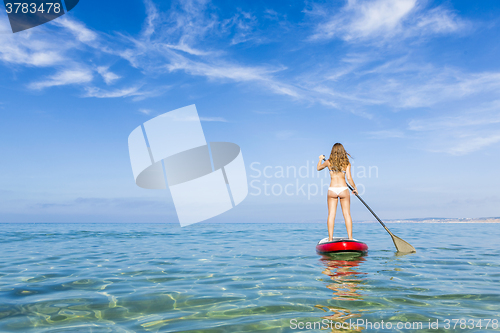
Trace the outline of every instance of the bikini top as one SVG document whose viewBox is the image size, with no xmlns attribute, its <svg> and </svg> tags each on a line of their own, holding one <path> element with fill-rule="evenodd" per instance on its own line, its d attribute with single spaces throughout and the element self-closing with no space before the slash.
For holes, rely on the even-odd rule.
<svg viewBox="0 0 500 333">
<path fill-rule="evenodd" d="M 330 169 L 327 169 L 331 172 L 336 172 Z M 347 171 L 343 171 L 341 172 L 345 174 L 346 172 Z"/>
</svg>

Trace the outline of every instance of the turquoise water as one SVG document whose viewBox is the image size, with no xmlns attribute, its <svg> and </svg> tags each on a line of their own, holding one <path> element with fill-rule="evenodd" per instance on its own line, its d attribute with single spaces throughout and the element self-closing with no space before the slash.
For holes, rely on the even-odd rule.
<svg viewBox="0 0 500 333">
<path fill-rule="evenodd" d="M 199 223 L 182 229 L 174 225 L 99 224 L 0 224 L 0 332 L 323 332 L 371 331 L 376 332 L 499 332 L 500 306 L 500 226 L 496 224 L 424 224 L 412 223 L 387 225 L 394 233 L 416 247 L 418 253 L 401 256 L 396 255 L 391 239 L 378 223 L 354 224 L 355 238 L 365 241 L 370 247 L 367 256 L 324 259 L 315 253 L 315 243 L 326 235 L 325 225 L 316 224 L 272 224 L 232 225 Z M 345 226 L 337 223 L 335 236 L 345 236 Z M 429 323 L 438 320 L 439 329 L 429 329 Z M 353 326 L 357 322 L 366 325 Z"/>
</svg>

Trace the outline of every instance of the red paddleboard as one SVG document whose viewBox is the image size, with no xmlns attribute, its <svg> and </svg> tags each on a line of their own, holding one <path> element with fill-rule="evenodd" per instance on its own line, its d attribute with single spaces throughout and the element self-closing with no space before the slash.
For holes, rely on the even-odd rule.
<svg viewBox="0 0 500 333">
<path fill-rule="evenodd" d="M 332 241 L 328 241 L 328 238 L 325 238 L 318 242 L 316 249 L 317 253 L 322 254 L 329 254 L 352 253 L 356 253 L 363 254 L 368 251 L 368 246 L 364 243 L 357 240 L 349 240 L 348 238 L 334 237 Z"/>
</svg>

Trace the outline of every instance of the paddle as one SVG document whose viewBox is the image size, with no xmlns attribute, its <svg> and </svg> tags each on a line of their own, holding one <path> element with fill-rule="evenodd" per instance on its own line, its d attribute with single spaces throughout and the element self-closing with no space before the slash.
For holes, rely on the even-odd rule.
<svg viewBox="0 0 500 333">
<path fill-rule="evenodd" d="M 394 235 L 373 211 L 357 193 L 354 194 L 358 197 L 358 198 L 366 207 L 373 215 L 377 220 L 391 236 L 395 246 L 398 252 L 408 253 L 415 252 L 416 252 L 415 248 L 410 244 L 404 240 Z M 353 191 L 353 189 L 347 181 L 346 180 L 346 184 L 351 191 Z M 326 156 L 324 155 L 325 156 L 324 161 L 326 160 Z"/>
</svg>

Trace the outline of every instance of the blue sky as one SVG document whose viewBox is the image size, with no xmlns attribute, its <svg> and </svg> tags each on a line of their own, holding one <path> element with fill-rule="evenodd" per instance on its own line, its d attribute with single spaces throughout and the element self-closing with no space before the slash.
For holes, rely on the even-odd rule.
<svg viewBox="0 0 500 333">
<path fill-rule="evenodd" d="M 41 26 L 12 35 L 6 14 L 0 13 L 0 138 L 0 222 L 177 222 L 169 191 L 144 190 L 135 185 L 128 156 L 127 137 L 134 128 L 157 115 L 195 103 L 208 141 L 230 141 L 241 146 L 250 182 L 255 181 L 245 202 L 210 222 L 310 222 L 326 220 L 326 195 L 301 193 L 296 187 L 318 185 L 321 179 L 310 170 L 307 177 L 279 177 L 279 167 L 313 168 L 319 154 L 328 153 L 335 142 L 342 142 L 353 157 L 354 180 L 365 189 L 363 197 L 383 219 L 435 217 L 479 217 L 500 216 L 497 173 L 500 149 L 500 21 L 500 2 L 388 0 L 364 1 L 171 1 L 142 1 L 128 2 L 83 0 L 68 14 Z M 371 219 L 370 213 L 353 198 L 352 216 L 355 221 Z M 295 195 L 264 195 L 264 180 L 276 191 L 290 183 Z M 268 165 L 271 177 L 256 176 Z"/>
</svg>

